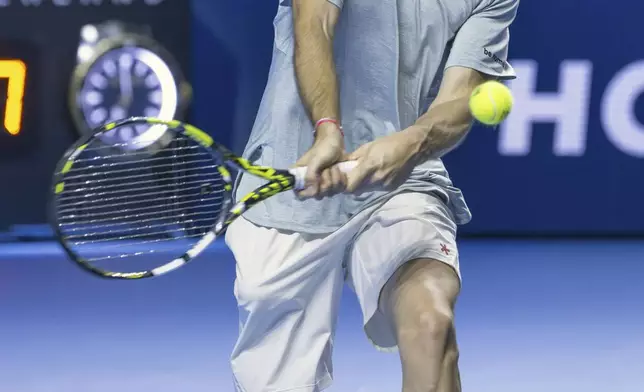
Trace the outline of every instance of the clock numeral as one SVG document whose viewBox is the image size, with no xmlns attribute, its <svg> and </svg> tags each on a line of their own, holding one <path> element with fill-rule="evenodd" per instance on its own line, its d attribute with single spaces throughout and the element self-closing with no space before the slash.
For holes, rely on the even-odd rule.
<svg viewBox="0 0 644 392">
<path fill-rule="evenodd" d="M 23 99 L 25 91 L 27 68 L 24 62 L 20 60 L 0 60 L 0 78 L 4 79 L 8 79 L 7 96 L 4 117 L 4 125 L 7 132 L 12 135 L 17 135 L 21 132 L 23 109 Z"/>
</svg>

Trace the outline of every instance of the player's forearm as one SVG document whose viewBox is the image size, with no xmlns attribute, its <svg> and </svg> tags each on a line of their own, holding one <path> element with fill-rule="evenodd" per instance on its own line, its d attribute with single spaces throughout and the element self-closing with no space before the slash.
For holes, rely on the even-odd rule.
<svg viewBox="0 0 644 392">
<path fill-rule="evenodd" d="M 469 110 L 469 97 L 463 97 L 448 101 L 438 104 L 432 107 L 421 117 L 417 121 L 414 125 L 406 130 L 414 141 L 415 149 L 415 159 L 419 164 L 429 159 L 440 158 L 458 145 L 465 137 L 471 128 L 473 120 Z"/>
<path fill-rule="evenodd" d="M 294 60 L 296 77 L 301 99 L 313 123 L 322 118 L 340 119 L 338 86 L 333 55 L 333 32 L 336 15 L 329 15 L 325 17 L 300 15 L 295 10 L 294 23 L 295 47 Z"/>
</svg>

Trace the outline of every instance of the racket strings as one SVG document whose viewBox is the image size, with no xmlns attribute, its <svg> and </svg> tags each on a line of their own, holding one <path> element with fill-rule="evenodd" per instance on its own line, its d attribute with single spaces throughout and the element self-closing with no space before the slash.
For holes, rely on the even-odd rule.
<svg viewBox="0 0 644 392">
<path fill-rule="evenodd" d="M 74 170 L 76 172 L 80 172 L 84 171 L 86 172 L 74 176 L 70 176 L 67 178 L 71 180 L 76 179 L 83 178 L 87 180 L 88 177 L 97 176 L 101 175 L 100 169 L 110 170 L 111 173 L 139 172 L 140 168 L 133 168 L 115 169 L 116 167 L 121 165 L 123 163 L 115 163 L 113 164 L 106 164 L 91 166 Z M 154 166 L 157 170 L 162 168 L 166 168 L 172 171 L 178 170 L 177 166 L 181 166 L 183 164 L 208 163 L 213 161 L 210 159 L 203 159 L 190 162 L 158 164 Z M 216 168 L 218 165 L 211 165 L 210 168 Z M 139 163 L 145 164 L 142 159 Z M 95 172 L 87 172 L 91 170 Z"/>
<path fill-rule="evenodd" d="M 135 185 L 152 184 L 156 184 L 158 180 L 138 180 L 130 183 L 122 182 L 117 184 L 105 185 L 94 185 L 97 183 L 101 183 L 100 179 L 92 181 L 93 186 L 90 190 L 101 190 L 117 188 L 127 187 Z M 70 195 L 79 194 L 85 196 L 87 192 L 90 188 L 86 188 L 79 186 L 79 187 L 65 191 L 65 195 L 72 194 Z M 204 178 L 204 175 L 200 174 L 192 174 L 183 176 L 184 179 L 200 179 Z M 221 179 L 216 176 L 212 176 L 213 181 L 220 181 Z M 132 176 L 127 176 L 122 179 L 130 179 Z M 218 166 L 214 165 L 208 168 L 215 168 Z"/>
<path fill-rule="evenodd" d="M 65 236 L 67 240 L 83 239 L 83 241 L 75 241 L 75 245 L 91 244 L 95 244 L 103 242 L 110 242 L 116 240 L 129 240 L 138 238 L 173 234 L 176 230 L 168 227 L 164 222 L 163 224 L 159 224 L 147 225 L 139 227 L 132 227 L 109 230 L 104 230 L 74 235 Z M 204 224 L 198 225 L 194 225 L 193 228 L 198 229 L 207 229 L 213 226 L 212 225 L 209 219 L 205 217 L 186 221 L 183 222 L 193 224 L 199 221 L 208 221 Z M 157 229 L 160 228 L 167 228 L 164 230 L 151 231 L 151 229 Z M 129 234 L 128 233 L 140 231 L 145 230 L 141 233 Z M 116 234 L 114 238 L 109 235 Z"/>
<path fill-rule="evenodd" d="M 91 149 L 102 156 L 106 156 L 111 154 L 121 156 L 126 153 L 128 156 L 139 157 L 150 157 L 149 150 L 143 148 L 148 144 L 146 140 L 142 140 L 140 144 L 134 139 L 126 142 L 103 143 L 99 144 L 94 140 Z M 201 145 L 194 143 L 184 145 L 175 144 L 175 146 L 167 146 L 163 149 L 166 151 L 170 151 L 176 147 L 178 150 L 185 151 L 195 150 L 205 152 L 205 151 Z M 80 157 L 74 160 L 76 162 L 82 162 L 91 161 L 95 157 Z M 179 135 L 175 131 L 170 128 L 166 128 L 169 132 L 173 132 L 173 136 Z M 177 137 L 183 140 L 188 140 L 183 136 L 179 136 Z"/>
<path fill-rule="evenodd" d="M 134 183 L 140 183 L 140 180 L 150 177 L 148 174 L 138 174 L 136 175 L 131 175 L 122 177 L 123 180 L 135 180 Z M 78 179 L 79 184 L 79 188 L 75 190 L 78 192 L 82 192 L 81 188 L 82 184 L 82 180 L 88 177 L 85 175 L 77 175 L 73 176 L 66 177 L 66 180 L 77 181 Z M 93 184 L 98 184 L 110 182 L 110 179 L 102 179 L 98 178 L 100 179 L 95 179 L 91 180 Z M 213 169 L 219 166 L 218 165 L 210 165 L 208 168 Z M 157 181 L 155 180 L 142 180 L 145 181 Z"/>
<path fill-rule="evenodd" d="M 150 246 L 173 242 L 179 240 L 184 240 L 201 239 L 201 235 L 193 234 L 195 235 L 189 235 L 172 238 L 163 238 L 151 240 L 132 242 L 128 244 L 128 248 L 140 247 L 141 249 L 127 253 L 114 254 L 105 256 L 93 256 L 87 260 L 93 262 L 112 260 L 121 260 L 133 257 L 151 255 L 157 253 L 166 251 L 166 248 L 161 248 L 149 249 Z M 117 248 L 117 244 L 113 246 L 109 245 L 102 248 L 101 254 L 105 254 L 112 251 Z M 147 249 L 142 247 L 144 246 L 148 247 Z"/>
<path fill-rule="evenodd" d="M 164 188 L 164 185 L 151 185 L 143 187 L 124 188 L 133 185 L 141 185 L 140 181 L 135 183 L 125 184 L 116 184 L 111 187 L 103 187 L 81 188 L 83 193 L 77 189 L 74 190 L 73 194 L 65 194 L 60 199 L 62 205 L 68 204 L 63 202 L 71 200 L 79 200 L 86 199 L 89 197 L 95 197 L 106 196 L 111 194 L 131 192 L 145 191 L 160 190 Z M 209 180 L 214 183 L 222 179 L 213 176 L 209 178 L 205 177 L 199 178 L 195 181 L 178 183 L 177 186 L 189 187 L 194 185 L 199 187 L 203 182 L 205 180 Z M 108 191 L 102 188 L 122 188 Z M 102 190 L 99 192 L 89 193 L 92 191 L 97 191 Z"/>
<path fill-rule="evenodd" d="M 120 202 L 124 200 L 132 200 L 131 193 L 143 190 L 153 190 L 155 189 L 143 188 L 123 189 L 119 191 L 97 194 L 94 195 L 102 198 L 95 199 L 89 199 L 83 196 L 78 197 L 79 201 L 72 203 L 63 203 L 63 201 L 68 199 L 62 198 L 59 207 L 61 207 L 61 212 L 66 212 L 73 211 L 75 207 L 82 205 L 86 206 L 90 203 L 101 203 L 103 208 L 108 208 L 142 202 L 140 200 Z M 138 197 L 159 196 L 159 190 L 165 189 L 166 185 L 159 185 L 154 192 L 148 192 L 138 193 Z M 153 197 L 144 199 L 147 202 L 154 202 L 162 200 L 175 199 L 180 198 L 182 195 L 172 195 L 167 197 Z M 201 190 L 203 186 L 202 184 L 198 184 L 191 187 L 183 187 L 182 191 Z M 102 197 L 115 193 L 120 193 L 128 193 L 125 195 L 110 197 Z M 218 190 L 218 194 L 223 194 L 223 190 Z M 107 202 L 111 204 L 103 204 Z"/>
<path fill-rule="evenodd" d="M 112 217 L 104 220 L 98 219 L 93 219 L 85 221 L 77 221 L 76 223 L 68 224 L 63 223 L 59 225 L 62 227 L 73 226 L 65 230 L 71 232 L 89 230 L 98 230 L 115 226 L 126 225 L 129 223 L 123 220 L 135 218 L 139 218 L 144 215 L 157 215 L 149 218 L 141 219 L 136 220 L 140 223 L 144 223 L 157 221 L 159 218 L 157 212 L 144 214 L 136 214 L 120 217 Z M 202 213 L 190 213 L 186 214 L 181 214 L 175 217 L 177 219 L 181 219 L 191 217 L 200 216 Z M 109 223 L 92 225 L 92 223 L 99 223 L 107 220 L 112 221 Z M 209 206 L 216 207 L 216 204 L 202 205 L 205 206 Z M 84 225 L 82 228 L 76 227 L 80 224 Z M 72 239 L 74 235 L 66 237 Z M 154 227 L 153 225 L 145 227 Z"/>
<path fill-rule="evenodd" d="M 64 186 L 57 199 L 57 216 L 62 237 L 75 253 L 90 263 L 115 260 L 122 264 L 109 270 L 141 270 L 140 265 L 132 266 L 132 261 L 142 262 L 154 265 L 159 263 L 159 257 L 166 263 L 168 255 L 154 257 L 156 253 L 170 251 L 178 257 L 191 246 L 185 241 L 195 243 L 214 226 L 223 207 L 225 182 L 218 170 L 218 161 L 208 150 L 189 138 L 174 132 L 174 139 L 162 148 L 133 151 L 132 147 L 117 149 L 121 144 L 107 146 L 99 139 L 94 139 L 75 157 L 72 167 L 63 174 Z"/>
<path fill-rule="evenodd" d="M 104 222 L 110 225 L 125 224 L 133 219 L 137 222 L 148 222 L 150 219 L 138 219 L 146 216 L 155 219 L 159 219 L 164 216 L 168 216 L 166 211 L 160 211 L 154 206 L 149 206 L 135 209 L 121 209 L 121 213 L 129 213 L 135 211 L 140 211 L 151 210 L 153 211 L 124 215 L 114 216 L 114 212 L 93 213 L 62 216 L 59 219 L 60 222 L 59 227 L 67 227 L 79 226 L 85 229 L 89 227 L 85 225 Z M 184 208 L 190 208 L 199 207 L 216 209 L 220 207 L 220 203 L 182 202 L 184 203 L 177 203 L 176 208 L 179 204 Z M 66 231 L 74 231 L 75 229 L 71 228 L 67 228 Z M 183 216 L 183 214 L 178 214 L 177 219 Z"/>
<path fill-rule="evenodd" d="M 90 165 L 90 163 L 98 161 L 122 156 L 123 154 L 114 151 L 120 146 L 124 148 L 125 144 L 117 144 L 113 145 L 93 147 L 92 150 L 102 155 L 95 157 L 82 157 L 74 160 L 75 164 L 82 164 L 82 166 L 73 167 L 70 171 L 79 171 L 99 168 L 103 166 L 115 167 L 121 165 L 127 165 L 127 162 L 108 162 L 97 165 Z M 183 157 L 196 157 L 209 158 L 210 154 L 203 151 L 202 147 L 198 145 L 193 146 L 175 147 L 164 150 L 167 152 L 174 153 L 180 152 Z M 138 161 L 148 163 L 156 161 L 165 161 L 166 157 L 150 157 L 149 152 L 143 151 L 130 151 L 126 154 L 129 158 L 138 159 Z"/>
</svg>

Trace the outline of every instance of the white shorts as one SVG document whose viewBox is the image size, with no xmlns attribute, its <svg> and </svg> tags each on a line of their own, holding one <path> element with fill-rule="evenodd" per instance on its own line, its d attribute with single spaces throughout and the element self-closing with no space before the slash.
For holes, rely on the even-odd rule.
<svg viewBox="0 0 644 392">
<path fill-rule="evenodd" d="M 230 358 L 238 392 L 275 392 L 279 391 L 302 392 L 319 391 L 330 385 L 332 378 L 331 354 L 335 326 L 342 288 L 345 281 L 355 292 L 362 308 L 365 332 L 375 346 L 384 349 L 396 349 L 396 339 L 389 322 L 378 306 L 381 289 L 398 268 L 407 261 L 419 258 L 435 259 L 452 266 L 460 277 L 455 225 L 452 214 L 441 200 L 434 196 L 420 193 L 403 193 L 359 213 L 341 228 L 330 234 L 306 234 L 261 227 L 241 218 L 230 226 L 226 235 L 226 241 L 237 261 L 235 291 L 240 313 L 240 336 Z"/>
</svg>

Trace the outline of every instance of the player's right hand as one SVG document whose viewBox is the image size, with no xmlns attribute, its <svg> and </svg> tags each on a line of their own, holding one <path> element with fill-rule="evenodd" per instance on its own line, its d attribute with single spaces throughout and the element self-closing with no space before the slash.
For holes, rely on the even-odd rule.
<svg viewBox="0 0 644 392">
<path fill-rule="evenodd" d="M 309 166 L 305 179 L 306 188 L 296 193 L 301 199 L 311 198 L 320 199 L 328 195 L 343 192 L 346 186 L 346 176 L 336 167 L 332 166 L 341 161 L 345 154 L 344 143 L 344 138 L 342 134 L 335 124 L 330 123 L 321 125 L 316 132 L 316 138 L 313 145 L 297 162 L 295 166 L 299 167 L 304 166 Z"/>
</svg>

